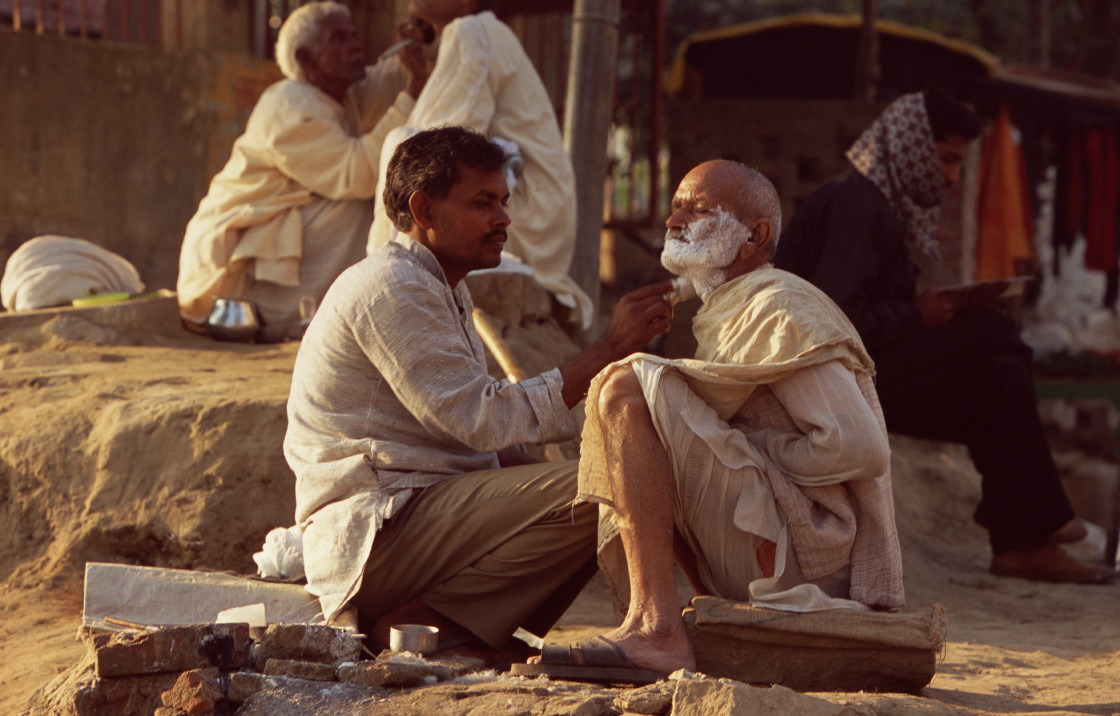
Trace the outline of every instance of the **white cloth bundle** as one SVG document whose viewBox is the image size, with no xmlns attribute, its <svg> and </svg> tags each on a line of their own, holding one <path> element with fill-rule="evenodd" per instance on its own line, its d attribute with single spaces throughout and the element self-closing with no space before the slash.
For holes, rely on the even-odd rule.
<svg viewBox="0 0 1120 716">
<path fill-rule="evenodd" d="M 123 257 L 83 239 L 51 235 L 45 235 L 31 239 L 20 246 L 9 258 L 0 285 L 0 299 L 7 310 L 16 311 L 70 305 L 74 299 L 97 294 L 118 292 L 137 293 L 143 291 L 144 285 L 136 268 Z"/>
<path fill-rule="evenodd" d="M 304 576 L 302 530 L 294 525 L 288 528 L 275 528 L 268 533 L 261 552 L 254 553 L 253 560 L 257 565 L 260 576 L 267 579 L 296 579 Z"/>
</svg>

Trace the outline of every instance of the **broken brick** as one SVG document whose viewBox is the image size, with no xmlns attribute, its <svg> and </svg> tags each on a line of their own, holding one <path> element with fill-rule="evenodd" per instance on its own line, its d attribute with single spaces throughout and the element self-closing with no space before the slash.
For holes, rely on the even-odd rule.
<svg viewBox="0 0 1120 716">
<path fill-rule="evenodd" d="M 235 703 L 240 703 L 245 701 L 251 696 L 261 690 L 265 682 L 265 677 L 261 674 L 253 672 L 236 672 L 230 675 L 227 693 L 227 699 Z"/>
<path fill-rule="evenodd" d="M 335 681 L 335 669 L 334 665 L 315 662 L 279 659 L 271 658 L 266 664 L 263 674 L 271 676 L 281 676 L 320 681 Z"/>
<path fill-rule="evenodd" d="M 330 664 L 336 667 L 342 663 L 357 659 L 361 652 L 361 642 L 352 635 L 337 628 L 321 625 L 272 624 L 266 628 L 254 648 L 253 652 L 256 668 L 262 672 L 269 659 L 295 660 Z"/>
<path fill-rule="evenodd" d="M 95 654 L 97 673 L 100 678 L 167 672 L 185 671 L 213 666 L 223 668 L 235 668 L 246 665 L 250 643 L 248 624 L 205 624 L 188 626 L 166 627 L 151 631 L 130 631 L 117 633 L 104 645 L 97 648 Z"/>
<path fill-rule="evenodd" d="M 190 716 L 198 716 L 213 712 L 217 703 L 224 698 L 220 672 L 215 666 L 183 672 L 172 687 L 160 696 L 164 706 L 181 710 Z"/>
<path fill-rule="evenodd" d="M 343 682 L 369 687 L 407 688 L 449 680 L 485 667 L 481 659 L 455 658 L 429 660 L 412 655 L 398 654 L 384 652 L 374 661 L 366 661 L 344 664 L 338 668 L 338 679 Z"/>
</svg>

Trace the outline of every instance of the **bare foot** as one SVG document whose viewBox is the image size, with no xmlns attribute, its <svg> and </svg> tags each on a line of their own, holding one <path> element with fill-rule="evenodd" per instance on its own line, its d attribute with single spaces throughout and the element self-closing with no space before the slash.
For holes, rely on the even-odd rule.
<svg viewBox="0 0 1120 716">
<path fill-rule="evenodd" d="M 619 648 L 634 667 L 665 673 L 670 673 L 679 669 L 696 670 L 696 657 L 682 621 L 669 631 L 654 633 L 627 629 L 624 625 L 600 637 L 614 644 Z M 576 665 L 584 665 L 585 661 L 578 645 L 572 645 L 571 650 L 573 660 Z M 528 659 L 528 663 L 540 663 L 540 656 Z"/>
</svg>

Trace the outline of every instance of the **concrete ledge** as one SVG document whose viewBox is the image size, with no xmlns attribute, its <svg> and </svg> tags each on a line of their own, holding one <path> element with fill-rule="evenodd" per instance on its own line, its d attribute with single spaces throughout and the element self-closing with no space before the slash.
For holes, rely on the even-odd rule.
<svg viewBox="0 0 1120 716">
<path fill-rule="evenodd" d="M 76 337 L 98 344 L 111 342 L 121 345 L 133 343 L 128 337 L 139 335 L 159 335 L 185 337 L 191 335 L 182 325 L 179 314 L 176 293 L 166 292 L 158 297 L 128 300 L 91 307 L 62 307 L 13 312 L 0 312 L 0 334 L 5 342 L 20 342 L 36 344 L 45 339 L 44 333 Z"/>
</svg>

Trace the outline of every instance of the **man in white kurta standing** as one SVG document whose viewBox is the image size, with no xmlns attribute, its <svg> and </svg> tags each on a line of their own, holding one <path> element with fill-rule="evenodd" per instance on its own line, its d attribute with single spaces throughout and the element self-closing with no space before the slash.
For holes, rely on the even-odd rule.
<svg viewBox="0 0 1120 716">
<path fill-rule="evenodd" d="M 601 339 L 556 369 L 516 383 L 489 377 L 483 347 L 472 320 L 472 301 L 463 277 L 498 265 L 510 222 L 503 150 L 482 135 L 465 128 L 445 127 L 416 134 L 398 146 L 387 169 L 386 205 L 401 233 L 336 279 L 304 336 L 293 372 L 284 452 L 296 478 L 296 521 L 302 529 L 308 590 L 317 596 L 328 622 L 349 604 L 358 610 L 360 628 L 378 647 L 388 643 L 390 625 L 417 622 L 440 627 L 440 650 L 506 663 L 524 652 L 511 637 L 519 627 L 543 637 L 594 573 L 596 513 L 593 505 L 576 505 L 576 462 L 531 463 L 520 448 L 523 443 L 544 443 L 574 438 L 577 424 L 569 409 L 582 398 L 592 377 L 604 366 L 639 349 L 668 328 L 670 306 L 662 295 L 671 285 L 664 281 L 624 295 Z"/>
<path fill-rule="evenodd" d="M 682 620 L 673 573 L 674 556 L 699 593 L 789 611 L 892 609 L 903 605 L 901 559 L 891 495 L 888 438 L 872 380 L 873 366 L 852 324 L 830 299 L 806 281 L 769 265 L 781 224 L 780 200 L 772 184 L 756 171 L 732 161 L 713 161 L 698 166 L 685 177 L 674 197 L 661 263 L 690 280 L 704 303 L 693 323 L 699 346 L 694 360 L 668 360 L 640 353 L 605 369 L 590 385 L 580 462 L 580 495 L 608 507 L 600 521 L 599 561 L 617 603 L 627 613 L 620 628 L 573 646 L 546 646 L 538 663 L 515 667 L 515 673 L 640 682 L 656 679 L 680 668 L 696 669 L 694 654 Z"/>
<path fill-rule="evenodd" d="M 447 125 L 467 126 L 501 141 L 516 168 L 509 210 L 512 221 L 506 251 L 532 270 L 537 281 L 571 311 L 571 322 L 587 329 L 594 319 L 594 305 L 569 274 L 575 246 L 576 222 L 575 180 L 551 100 L 539 76 L 514 33 L 490 11 L 480 11 L 481 0 L 411 0 L 409 14 L 430 23 L 439 35 L 439 49 L 436 65 L 404 127 L 389 134 L 381 161 L 387 162 L 395 145 L 411 132 Z M 379 189 L 368 251 L 384 244 L 395 230 L 386 215 Z"/>
<path fill-rule="evenodd" d="M 300 297 L 322 298 L 331 282 L 346 268 L 364 257 L 381 150 L 386 134 L 405 120 L 422 88 L 427 71 L 418 45 L 388 60 L 366 68 L 362 48 L 354 32 L 347 7 L 335 2 L 316 2 L 296 9 L 280 28 L 276 48 L 277 62 L 287 78 L 267 88 L 252 111 L 244 134 L 235 141 L 229 161 L 216 176 L 187 227 L 181 253 L 177 290 L 181 314 L 188 325 L 203 326 L 216 297 L 248 298 L 255 304 L 268 334 L 278 339 L 292 335 L 298 325 Z"/>
</svg>

